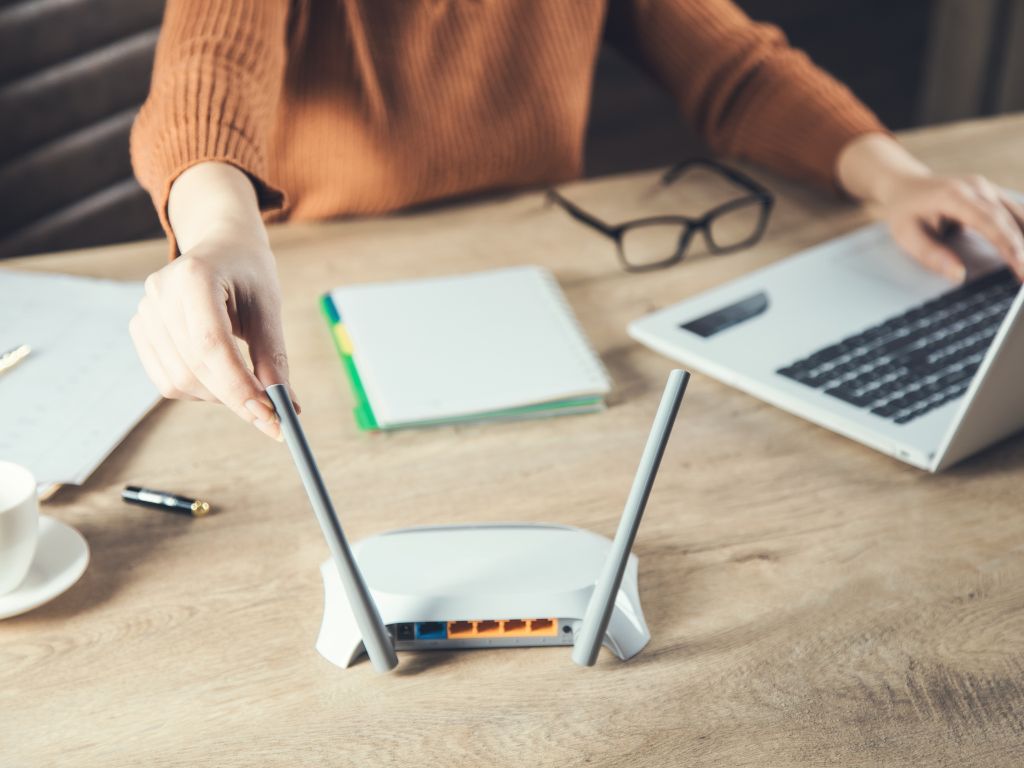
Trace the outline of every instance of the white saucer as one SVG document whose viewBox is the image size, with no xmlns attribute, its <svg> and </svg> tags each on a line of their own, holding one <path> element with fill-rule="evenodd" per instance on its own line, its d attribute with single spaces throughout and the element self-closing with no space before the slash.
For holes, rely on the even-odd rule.
<svg viewBox="0 0 1024 768">
<path fill-rule="evenodd" d="M 41 515 L 39 521 L 39 538 L 36 553 L 26 578 L 15 590 L 0 596 L 0 620 L 29 611 L 57 597 L 77 582 L 87 567 L 89 560 L 89 549 L 85 540 L 77 530 L 49 516 Z"/>
</svg>

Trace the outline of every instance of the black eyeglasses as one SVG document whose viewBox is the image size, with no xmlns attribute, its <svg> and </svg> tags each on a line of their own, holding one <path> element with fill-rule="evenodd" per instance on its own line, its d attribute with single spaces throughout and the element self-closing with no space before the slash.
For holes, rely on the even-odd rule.
<svg viewBox="0 0 1024 768">
<path fill-rule="evenodd" d="M 549 199 L 557 203 L 577 220 L 599 231 L 616 241 L 618 254 L 623 267 L 628 271 L 639 272 L 667 267 L 682 260 L 696 232 L 702 233 L 709 252 L 713 254 L 726 254 L 754 245 L 764 233 L 774 201 L 772 194 L 755 180 L 736 170 L 711 160 L 693 159 L 676 164 L 665 173 L 659 182 L 665 187 L 693 168 L 706 168 L 714 171 L 746 190 L 741 196 L 712 208 L 698 218 L 683 216 L 659 216 L 637 219 L 613 226 L 582 209 L 553 189 L 548 190 Z"/>
</svg>

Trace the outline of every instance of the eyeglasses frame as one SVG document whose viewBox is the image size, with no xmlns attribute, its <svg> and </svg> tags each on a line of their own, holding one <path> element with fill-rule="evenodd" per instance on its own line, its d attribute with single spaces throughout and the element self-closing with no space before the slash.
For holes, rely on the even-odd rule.
<svg viewBox="0 0 1024 768">
<path fill-rule="evenodd" d="M 697 218 L 685 216 L 658 216 L 636 219 L 613 225 L 589 213 L 565 197 L 554 187 L 547 190 L 548 199 L 557 203 L 576 220 L 601 232 L 616 242 L 618 258 L 623 269 L 629 272 L 644 272 L 665 268 L 682 261 L 695 232 L 701 232 L 710 253 L 716 255 L 728 254 L 750 246 L 760 240 L 764 233 L 774 204 L 774 197 L 768 189 L 742 172 L 712 160 L 697 158 L 679 162 L 667 169 L 658 182 L 665 187 L 693 168 L 704 167 L 715 171 L 747 190 L 746 194 L 716 206 Z M 663 260 L 641 265 L 632 264 L 626 259 L 623 241 L 624 235 L 629 229 L 654 224 L 675 224 L 684 226 L 675 254 Z M 757 227 L 750 237 L 741 242 L 721 247 L 716 244 L 711 236 L 710 223 L 718 216 L 746 205 L 757 200 L 761 203 Z"/>
</svg>

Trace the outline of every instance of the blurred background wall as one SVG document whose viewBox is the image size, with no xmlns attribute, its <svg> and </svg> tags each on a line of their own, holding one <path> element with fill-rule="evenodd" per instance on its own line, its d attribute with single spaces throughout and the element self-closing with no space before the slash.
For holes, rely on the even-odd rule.
<svg viewBox="0 0 1024 768">
<path fill-rule="evenodd" d="M 46 251 L 110 243 L 160 234 L 149 200 L 132 178 L 128 155 L 128 134 L 132 119 L 148 89 L 150 70 L 164 0 L 0 0 L 0 258 Z M 893 130 L 1024 109 L 1024 0 L 738 0 L 752 17 L 781 25 L 793 44 L 849 85 Z M 585 160 L 588 176 L 662 165 L 703 151 L 699 143 L 679 118 L 671 101 L 626 60 L 608 48 L 600 53 Z"/>
</svg>

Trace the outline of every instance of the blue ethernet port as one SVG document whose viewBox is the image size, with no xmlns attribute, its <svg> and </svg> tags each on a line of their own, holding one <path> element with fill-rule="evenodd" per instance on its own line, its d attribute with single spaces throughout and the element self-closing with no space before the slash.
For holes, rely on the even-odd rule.
<svg viewBox="0 0 1024 768">
<path fill-rule="evenodd" d="M 442 640 L 447 638 L 447 624 L 444 622 L 422 622 L 415 624 L 415 637 L 419 640 Z"/>
</svg>

